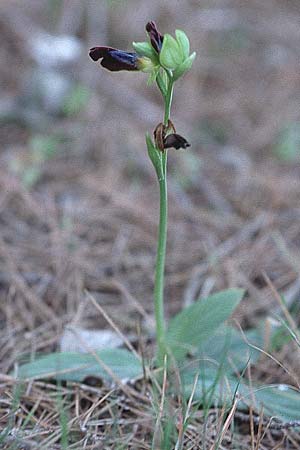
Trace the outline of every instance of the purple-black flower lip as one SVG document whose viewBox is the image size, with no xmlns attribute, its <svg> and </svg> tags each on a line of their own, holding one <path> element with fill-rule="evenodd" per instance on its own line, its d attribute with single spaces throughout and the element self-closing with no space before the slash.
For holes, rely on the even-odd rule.
<svg viewBox="0 0 300 450">
<path fill-rule="evenodd" d="M 164 147 L 165 149 L 174 147 L 177 150 L 181 148 L 185 149 L 189 147 L 190 147 L 190 143 L 182 136 L 176 133 L 172 133 L 165 137 L 164 142 Z"/>
<path fill-rule="evenodd" d="M 138 57 L 137 53 L 133 52 L 129 52 L 105 46 L 100 46 L 91 48 L 89 52 L 89 56 L 95 61 L 101 60 L 100 65 L 110 71 L 119 71 L 124 70 L 131 71 L 135 71 L 139 70 L 138 65 Z"/>
<path fill-rule="evenodd" d="M 147 23 L 146 27 L 146 31 L 148 32 L 150 39 L 152 47 L 159 53 L 162 47 L 163 40 L 163 36 L 158 30 L 156 25 L 154 21 L 151 21 Z"/>
<path fill-rule="evenodd" d="M 156 127 L 154 131 L 154 138 L 156 147 L 162 152 L 166 149 L 170 148 L 174 148 L 177 150 L 181 148 L 185 149 L 190 147 L 190 143 L 182 136 L 176 133 L 175 127 L 172 121 L 169 118 L 167 125 L 162 124 L 164 123 L 159 123 Z"/>
</svg>

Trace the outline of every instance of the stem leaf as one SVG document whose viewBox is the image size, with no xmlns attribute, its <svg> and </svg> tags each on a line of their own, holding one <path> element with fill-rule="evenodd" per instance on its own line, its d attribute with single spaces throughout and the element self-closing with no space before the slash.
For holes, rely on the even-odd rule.
<svg viewBox="0 0 300 450">
<path fill-rule="evenodd" d="M 162 153 L 157 149 L 153 143 L 149 133 L 146 133 L 146 141 L 148 152 L 149 157 L 154 167 L 159 181 L 163 180 L 164 179 L 163 166 L 162 157 Z"/>
</svg>

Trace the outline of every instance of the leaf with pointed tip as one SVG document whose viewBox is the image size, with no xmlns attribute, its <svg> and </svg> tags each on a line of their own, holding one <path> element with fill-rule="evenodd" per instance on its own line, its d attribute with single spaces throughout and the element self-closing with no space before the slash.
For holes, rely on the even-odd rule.
<svg viewBox="0 0 300 450">
<path fill-rule="evenodd" d="M 241 300 L 244 294 L 243 289 L 229 289 L 212 295 L 196 302 L 172 318 L 167 329 L 166 338 L 167 345 L 175 359 L 180 361 L 188 353 L 195 353 L 204 342 L 215 333 L 218 327 L 230 317 L 234 310 Z"/>
<path fill-rule="evenodd" d="M 157 149 L 153 143 L 149 134 L 150 133 L 146 133 L 146 141 L 148 152 L 149 157 L 154 167 L 159 181 L 160 181 L 164 178 L 163 171 L 163 165 L 162 161 L 161 152 Z"/>
</svg>

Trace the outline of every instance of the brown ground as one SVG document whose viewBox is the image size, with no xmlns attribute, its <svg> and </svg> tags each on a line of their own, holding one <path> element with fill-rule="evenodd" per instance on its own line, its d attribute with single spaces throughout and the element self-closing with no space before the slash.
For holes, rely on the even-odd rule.
<svg viewBox="0 0 300 450">
<path fill-rule="evenodd" d="M 7 425 L 7 415 L 13 409 L 14 383 L 7 374 L 24 355 L 58 350 L 60 337 L 66 325 L 76 323 L 85 328 L 107 328 L 107 324 L 87 299 L 85 289 L 90 292 L 125 334 L 135 334 L 139 322 L 146 335 L 151 324 L 153 276 L 157 222 L 158 189 L 152 167 L 147 158 L 144 142 L 144 131 L 152 130 L 162 117 L 162 105 L 154 87 L 146 87 L 146 75 L 125 73 L 115 74 L 100 70 L 87 56 L 89 46 L 104 44 L 129 48 L 132 40 L 144 40 L 144 26 L 148 19 L 155 19 L 162 30 L 172 32 L 175 27 L 185 29 L 198 56 L 192 71 L 179 82 L 175 92 L 173 118 L 178 130 L 193 143 L 190 151 L 170 152 L 170 215 L 166 277 L 166 308 L 168 317 L 199 296 L 228 287 L 244 287 L 248 297 L 235 315 L 243 327 L 253 326 L 282 309 L 266 278 L 296 311 L 299 297 L 300 191 L 299 115 L 300 93 L 300 6 L 296 0 L 251 0 L 162 2 L 130 1 L 97 2 L 29 0 L 23 1 L 3 0 L 0 5 L 0 77 L 1 81 L 0 128 L 0 352 L 2 428 Z M 114 448 L 109 433 L 126 448 L 148 448 L 153 423 L 149 400 L 141 388 L 140 399 L 117 398 L 114 391 L 106 409 L 86 414 L 104 392 L 98 387 L 76 385 L 62 387 L 74 443 L 70 448 Z M 70 33 L 82 38 L 83 51 L 63 73 L 90 90 L 89 100 L 79 113 L 71 116 L 50 114 L 38 104 L 31 115 L 28 101 L 35 91 L 33 77 L 37 68 L 28 50 L 28 42 L 41 28 L 53 33 Z M 14 430 L 19 430 L 34 404 L 35 430 L 28 434 L 25 427 L 16 448 L 60 448 L 60 421 L 56 413 L 57 399 L 53 394 L 58 388 L 53 384 L 35 382 L 27 387 L 15 416 Z M 32 136 L 64 136 L 54 156 L 36 163 L 32 154 Z M 260 448 L 299 448 L 296 434 L 291 431 L 268 433 Z M 291 376 L 266 359 L 256 375 L 265 382 L 293 382 Z M 288 145 L 297 152 L 290 160 L 283 160 L 275 152 L 286 129 L 298 128 L 298 141 Z M 289 343 L 276 356 L 292 373 L 300 374 L 299 353 L 294 343 Z M 203 432 L 200 414 L 187 434 L 199 447 L 187 442 L 185 448 L 205 448 L 197 437 Z M 247 425 L 238 439 L 239 447 L 224 440 L 222 448 L 251 448 L 251 435 Z M 29 189 L 23 181 L 31 167 L 38 168 L 39 176 Z M 18 96 L 17 112 L 7 119 L 8 106 Z M 210 448 L 214 429 L 212 425 L 208 432 L 206 448 Z M 6 448 L 11 448 L 14 438 L 12 431 Z M 120 419 L 115 428 L 112 417 Z"/>
</svg>

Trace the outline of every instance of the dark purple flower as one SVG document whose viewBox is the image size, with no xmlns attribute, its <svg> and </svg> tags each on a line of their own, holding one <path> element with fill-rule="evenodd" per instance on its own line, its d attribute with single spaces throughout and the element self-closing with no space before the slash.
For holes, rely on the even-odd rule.
<svg viewBox="0 0 300 450">
<path fill-rule="evenodd" d="M 181 148 L 185 149 L 188 147 L 190 147 L 190 145 L 186 139 L 180 135 L 175 133 L 171 134 L 170 134 L 164 138 L 164 149 L 173 147 L 177 150 Z"/>
<path fill-rule="evenodd" d="M 135 71 L 140 70 L 139 63 L 140 59 L 137 53 L 124 51 L 109 47 L 103 46 L 101 47 L 95 47 L 91 48 L 89 52 L 89 56 L 95 61 L 101 60 L 100 64 L 105 68 L 111 71 L 122 71 L 120 70 Z"/>
<path fill-rule="evenodd" d="M 154 131 L 154 139 L 156 147 L 161 151 L 164 152 L 165 149 L 174 147 L 177 150 L 181 148 L 185 149 L 190 146 L 189 142 L 185 138 L 180 135 L 176 133 L 175 126 L 169 118 L 167 125 L 162 124 L 164 123 L 159 123 L 156 127 Z"/>
<path fill-rule="evenodd" d="M 163 41 L 163 36 L 158 30 L 156 25 L 154 21 L 151 21 L 147 23 L 146 27 L 146 31 L 148 32 L 150 39 L 152 47 L 159 53 L 161 49 Z"/>
</svg>

